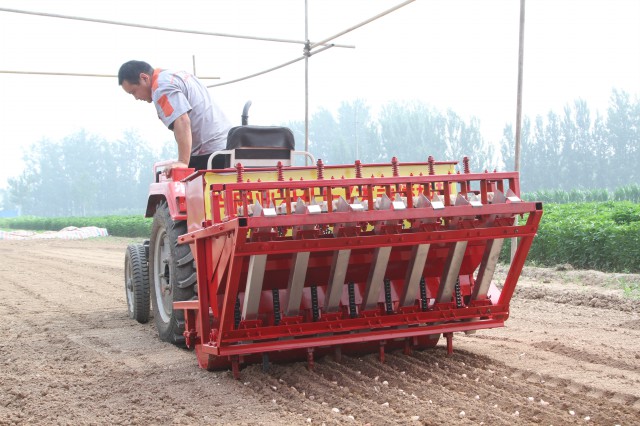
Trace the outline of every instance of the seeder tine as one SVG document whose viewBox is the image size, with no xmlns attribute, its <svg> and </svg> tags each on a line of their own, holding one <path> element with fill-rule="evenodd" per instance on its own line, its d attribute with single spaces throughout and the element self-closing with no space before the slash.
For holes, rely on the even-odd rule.
<svg viewBox="0 0 640 426">
<path fill-rule="evenodd" d="M 244 297 L 244 302 L 242 308 L 242 320 L 252 320 L 257 318 L 260 300 L 260 296 L 262 291 L 264 276 L 266 265 L 267 255 L 251 255 L 249 262 L 247 280 Z"/>
<path fill-rule="evenodd" d="M 477 195 L 473 193 L 469 193 L 467 194 L 468 200 L 470 205 L 478 208 L 483 206 L 480 196 Z"/>
<path fill-rule="evenodd" d="M 392 246 L 383 246 L 375 249 L 374 250 L 363 298 L 363 309 L 368 310 L 373 309 L 377 306 L 380 290 L 382 286 L 390 256 Z M 377 210 L 395 210 L 394 203 L 386 194 L 382 194 L 380 198 L 376 200 L 377 204 Z M 384 228 L 388 223 L 381 222 L 375 225 L 375 233 L 379 234 L 384 232 Z M 402 204 L 404 210 L 404 204 L 400 201 L 398 203 Z"/>
<path fill-rule="evenodd" d="M 293 316 L 298 315 L 302 298 L 304 284 L 309 262 L 310 252 L 298 252 L 293 255 L 292 269 L 291 269 L 288 282 L 288 290 L 287 288 L 288 299 L 285 306 L 285 316 Z"/>
<path fill-rule="evenodd" d="M 522 200 L 510 189 L 508 189 L 506 196 L 507 200 L 512 203 L 520 203 Z"/>
<path fill-rule="evenodd" d="M 432 204 L 430 200 L 422 193 L 420 193 L 415 199 L 413 203 L 415 208 L 427 208 L 432 207 Z"/>
<path fill-rule="evenodd" d="M 506 203 L 507 199 L 504 193 L 497 189 L 493 191 L 493 196 L 491 200 L 492 205 L 493 204 L 497 204 Z"/>
<path fill-rule="evenodd" d="M 404 283 L 405 283 L 400 301 L 400 306 L 408 306 L 413 304 L 416 298 L 426 261 L 430 246 L 430 244 L 421 244 L 412 248 L 412 251 Z"/>
<path fill-rule="evenodd" d="M 272 206 L 271 202 L 271 206 L 266 208 L 261 205 L 257 200 L 250 212 L 252 215 L 257 217 L 261 216 L 266 217 L 276 217 L 277 213 L 276 209 Z"/>
<path fill-rule="evenodd" d="M 374 205 L 376 210 L 391 210 L 392 202 L 390 198 L 385 194 L 383 194 L 375 201 Z"/>
<path fill-rule="evenodd" d="M 485 249 L 481 263 L 479 267 L 477 277 L 471 296 L 471 300 L 477 300 L 486 298 L 489 288 L 492 279 L 495 271 L 495 267 L 498 261 L 504 241 L 504 239 L 494 239 L 488 241 Z"/>
<path fill-rule="evenodd" d="M 434 194 L 434 196 L 432 200 L 431 201 L 431 205 L 434 210 L 439 210 L 444 209 L 445 205 L 444 202 L 444 198 L 442 195 L 438 194 Z"/>
<path fill-rule="evenodd" d="M 371 264 L 369 275 L 366 284 L 363 300 L 363 306 L 365 310 L 373 309 L 377 306 L 380 290 L 382 286 L 388 263 L 392 247 L 380 247 L 375 249 Z"/>
<path fill-rule="evenodd" d="M 306 211 L 307 206 L 305 204 L 303 200 L 299 197 L 295 203 L 295 210 L 294 210 L 296 214 L 304 214 Z"/>
<path fill-rule="evenodd" d="M 357 211 L 360 212 L 364 211 L 364 206 L 356 196 L 353 203 L 349 203 L 344 197 L 340 196 L 337 200 L 334 201 L 333 208 L 334 211 L 339 212 Z"/>
<path fill-rule="evenodd" d="M 492 204 L 507 203 L 519 203 L 523 201 L 509 188 L 506 193 L 506 194 L 501 191 L 497 189 L 493 191 L 493 196 L 492 201 L 491 199 Z"/>
<path fill-rule="evenodd" d="M 470 205 L 470 202 L 460 193 L 458 193 L 455 200 L 454 205 L 457 206 Z"/>
<path fill-rule="evenodd" d="M 334 253 L 329 278 L 329 280 L 325 297 L 325 312 L 334 312 L 338 310 L 341 297 L 343 293 L 343 287 L 345 282 L 347 269 L 349 264 L 349 259 L 351 254 L 351 250 L 339 250 Z"/>
<path fill-rule="evenodd" d="M 406 209 L 406 205 L 400 194 L 396 194 L 394 201 L 392 201 L 391 206 L 393 210 L 402 210 Z"/>
<path fill-rule="evenodd" d="M 452 297 L 455 285 L 457 280 L 468 242 L 466 241 L 458 241 L 460 242 L 453 243 L 451 247 L 445 263 L 436 299 L 436 303 L 443 303 L 450 302 Z"/>
</svg>

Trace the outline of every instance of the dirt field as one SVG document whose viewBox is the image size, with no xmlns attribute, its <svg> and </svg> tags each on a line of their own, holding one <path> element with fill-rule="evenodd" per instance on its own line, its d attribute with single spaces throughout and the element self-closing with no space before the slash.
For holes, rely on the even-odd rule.
<svg viewBox="0 0 640 426">
<path fill-rule="evenodd" d="M 512 303 L 512 315 L 504 329 L 480 331 L 474 335 L 454 335 L 454 356 L 447 357 L 443 341 L 433 350 L 408 356 L 391 352 L 383 365 L 372 355 L 359 358 L 344 357 L 340 364 L 328 358 L 318 360 L 312 372 L 302 363 L 272 366 L 267 374 L 258 365 L 243 369 L 241 381 L 234 380 L 229 371 L 209 372 L 198 368 L 194 354 L 158 341 L 153 324 L 141 325 L 127 318 L 123 280 L 124 251 L 128 240 L 110 237 L 77 241 L 0 241 L 0 424 L 280 424 L 429 425 L 470 424 L 502 425 L 525 424 L 561 425 L 570 424 L 625 425 L 640 424 L 640 300 L 624 298 L 620 283 L 638 284 L 640 276 L 527 268 Z"/>
</svg>

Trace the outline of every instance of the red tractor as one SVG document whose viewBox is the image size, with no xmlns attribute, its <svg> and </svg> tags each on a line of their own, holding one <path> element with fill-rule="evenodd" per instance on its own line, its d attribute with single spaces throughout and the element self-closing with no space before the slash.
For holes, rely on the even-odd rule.
<svg viewBox="0 0 640 426">
<path fill-rule="evenodd" d="M 311 368 L 316 356 L 377 352 L 383 362 L 386 350 L 401 349 L 407 352 L 433 347 L 443 335 L 451 353 L 453 333 L 503 326 L 509 315 L 509 303 L 542 215 L 542 204 L 520 200 L 518 172 L 471 173 L 465 157 L 462 173 L 455 173 L 455 161 L 400 163 L 395 157 L 385 164 L 326 165 L 295 149 L 291 130 L 277 127 L 240 126 L 230 131 L 227 150 L 212 154 L 225 156 L 227 168 L 214 170 L 177 169 L 169 180 L 160 171 L 162 163 L 154 165 L 155 182 L 151 184 L 146 216 L 154 218 L 150 242 L 128 246 L 125 265 L 126 290 L 130 316 L 143 323 L 149 320 L 149 299 L 160 339 L 194 349 L 200 366 L 207 369 L 231 368 L 236 378 L 243 363 L 306 360 Z M 491 281 L 505 239 L 520 238 L 507 276 L 499 288 Z M 298 154 L 313 160 L 311 166 L 295 166 L 293 159 Z"/>
</svg>

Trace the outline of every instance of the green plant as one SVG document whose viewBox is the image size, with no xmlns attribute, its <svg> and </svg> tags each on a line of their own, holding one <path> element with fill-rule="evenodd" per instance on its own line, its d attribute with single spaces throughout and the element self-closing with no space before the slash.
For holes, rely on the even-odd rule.
<svg viewBox="0 0 640 426">
<path fill-rule="evenodd" d="M 13 229 L 19 229 L 41 231 L 47 230 L 56 231 L 69 226 L 81 227 L 94 226 L 107 229 L 108 233 L 113 236 L 136 238 L 147 238 L 150 234 L 152 219 L 148 219 L 141 216 L 108 216 L 86 217 L 62 217 L 50 218 L 30 217 L 26 216 L 17 218 L 5 219 L 0 219 L 0 228 Z"/>
<path fill-rule="evenodd" d="M 537 235 L 528 256 L 528 261 L 548 267 L 566 263 L 580 269 L 594 269 L 609 272 L 630 272 L 635 273 L 640 271 L 640 219 L 640 205 L 630 202 L 620 202 L 608 201 L 604 202 L 556 204 L 544 204 L 544 212 Z M 502 261 L 508 261 L 510 245 L 508 241 L 502 252 Z"/>
</svg>

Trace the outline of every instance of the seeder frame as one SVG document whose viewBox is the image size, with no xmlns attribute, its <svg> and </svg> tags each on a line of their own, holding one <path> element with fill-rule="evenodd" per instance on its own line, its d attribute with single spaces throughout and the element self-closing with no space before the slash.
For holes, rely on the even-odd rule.
<svg viewBox="0 0 640 426">
<path fill-rule="evenodd" d="M 542 215 L 542 204 L 519 200 L 519 180 L 517 172 L 497 172 L 400 176 L 396 163 L 391 176 L 322 179 L 297 180 L 278 175 L 278 181 L 244 181 L 251 174 L 239 167 L 236 182 L 210 183 L 204 170 L 186 178 L 188 234 L 181 236 L 178 242 L 191 244 L 197 264 L 198 300 L 173 303 L 175 308 L 185 311 L 185 336 L 188 347 L 195 348 L 200 366 L 210 369 L 231 365 L 236 376 L 242 360 L 307 358 L 312 367 L 314 351 L 341 353 L 365 351 L 378 344 L 382 360 L 385 347 L 411 349 L 432 346 L 441 333 L 447 338 L 448 351 L 452 352 L 452 333 L 503 326 L 509 315 L 509 303 Z M 503 240 L 517 237 L 521 239 L 501 290 L 491 283 Z M 526 223 L 517 224 L 514 217 L 527 215 Z"/>
</svg>

